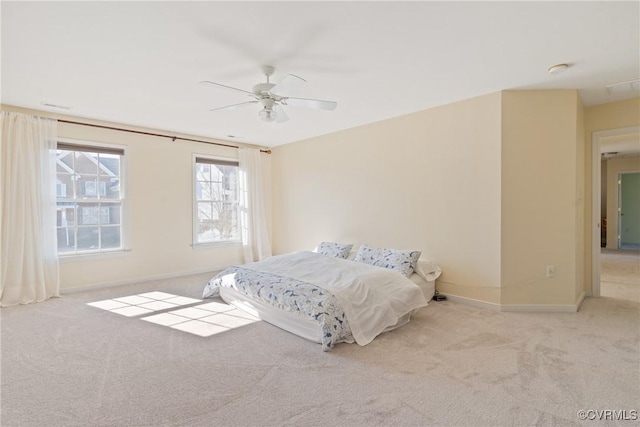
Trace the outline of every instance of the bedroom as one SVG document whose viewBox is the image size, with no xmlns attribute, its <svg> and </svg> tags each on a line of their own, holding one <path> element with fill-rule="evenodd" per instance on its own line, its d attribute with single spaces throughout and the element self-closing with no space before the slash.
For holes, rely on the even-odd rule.
<svg viewBox="0 0 640 427">
<path fill-rule="evenodd" d="M 541 57 L 537 88 L 513 81 L 466 96 L 461 87 L 457 98 L 381 118 L 347 129 L 271 147 L 270 166 L 272 242 L 274 254 L 312 248 L 324 239 L 392 247 L 419 249 L 442 266 L 444 273 L 437 287 L 451 296 L 489 308 L 576 311 L 584 295 L 591 292 L 591 133 L 602 130 L 639 125 L 637 96 L 585 107 L 575 86 L 560 90 L 556 77 L 570 86 L 572 79 L 581 79 L 579 63 L 559 75 L 549 76 L 547 66 L 579 59 Z M 192 248 L 192 154 L 237 157 L 237 150 L 59 123 L 58 132 L 62 138 L 127 145 L 129 193 L 129 252 L 108 256 L 61 260 L 60 267 L 62 291 L 98 289 L 105 286 L 214 271 L 242 261 L 242 248 L 238 245 Z M 144 126 L 125 117 L 120 119 L 60 112 L 5 101 L 12 76 L 4 70 L 7 50 L 3 47 L 3 110 L 28 112 L 88 122 L 162 132 L 167 128 Z M 201 73 L 178 83 L 197 93 L 199 114 L 204 124 L 237 120 L 235 115 L 216 116 L 207 110 L 225 102 L 213 102 L 218 94 L 198 86 L 197 81 L 214 78 L 215 60 L 202 59 Z M 303 70 L 311 96 L 340 98 L 323 80 L 337 80 L 338 74 L 353 82 L 348 66 L 321 50 L 343 68 L 325 73 Z M 258 70 L 233 79 L 228 73 L 259 66 L 239 54 L 220 51 L 221 58 L 231 55 L 236 65 L 218 71 L 239 87 L 248 87 L 260 78 Z M 63 98 L 74 82 L 66 78 L 65 84 L 35 97 L 38 103 L 45 101 L 75 107 L 76 101 Z M 374 63 L 359 72 L 387 82 L 408 59 L 396 57 L 400 65 L 390 70 Z M 341 103 L 335 112 L 306 112 L 297 118 L 302 127 L 340 117 Z M 110 79 L 125 79 L 126 62 L 101 63 Z M 465 62 L 484 65 L 482 58 L 468 56 L 449 71 L 463 77 Z M 137 106 L 142 94 L 134 91 L 124 94 L 115 92 L 111 94 Z M 216 141 L 226 138 L 171 129 L 170 133 Z M 637 36 L 620 43 L 625 53 L 637 51 Z M 153 63 L 167 75 L 176 72 L 174 61 Z M 4 33 L 10 8 L 3 2 L 3 44 L 9 42 Z M 211 36 L 190 54 L 200 58 L 210 42 Z M 74 69 L 96 74 L 97 69 L 83 63 L 74 63 Z M 543 274 L 547 265 L 554 264 L 557 277 L 548 280 Z M 442 79 L 429 83 L 427 90 L 436 95 Z M 583 27 L 595 27 L 596 17 L 590 14 Z M 371 101 L 365 96 L 354 104 L 358 110 Z M 175 97 L 174 87 L 160 87 L 160 96 L 164 90 Z M 608 84 L 639 77 L 635 75 L 604 82 Z M 249 114 L 240 118 L 243 125 L 255 118 Z M 426 65 L 436 62 L 426 54 L 422 59 Z M 556 14 L 564 19 L 572 12 L 565 10 Z M 241 128 L 223 133 L 242 135 Z M 135 75 L 137 84 L 144 82 L 144 75 Z M 320 38 L 325 31 L 321 25 L 316 28 Z M 97 54 L 87 56 L 87 61 L 99 59 Z M 472 14 L 490 19 L 491 13 Z M 240 47 L 227 37 L 229 46 Z M 375 216 L 367 209 L 375 206 Z M 214 35 L 223 40 L 226 33 Z M 637 65 L 637 55 L 630 62 Z"/>
</svg>

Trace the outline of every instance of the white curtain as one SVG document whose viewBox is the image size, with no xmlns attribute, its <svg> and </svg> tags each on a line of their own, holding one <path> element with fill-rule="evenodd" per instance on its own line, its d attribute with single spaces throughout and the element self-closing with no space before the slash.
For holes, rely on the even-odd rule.
<svg viewBox="0 0 640 427">
<path fill-rule="evenodd" d="M 240 207 L 241 213 L 240 222 L 245 262 L 259 261 L 271 256 L 271 246 L 268 232 L 266 207 L 269 199 L 268 188 L 268 182 L 265 182 L 265 162 L 267 161 L 258 149 L 239 148 L 240 190 Z"/>
<path fill-rule="evenodd" d="M 56 175 L 55 162 L 57 138 L 57 121 L 23 114 L 1 111 L 0 119 L 0 306 L 8 306 L 43 301 L 59 294 L 59 276 L 56 237 Z"/>
</svg>

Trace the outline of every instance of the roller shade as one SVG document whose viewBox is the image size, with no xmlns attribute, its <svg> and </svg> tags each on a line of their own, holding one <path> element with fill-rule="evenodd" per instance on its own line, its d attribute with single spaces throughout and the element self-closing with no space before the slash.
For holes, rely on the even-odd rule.
<svg viewBox="0 0 640 427">
<path fill-rule="evenodd" d="M 239 165 L 238 161 L 223 160 L 208 158 L 196 157 L 196 163 L 207 164 L 226 166 L 239 166 Z"/>
<path fill-rule="evenodd" d="M 58 142 L 57 147 L 58 150 L 75 151 L 80 151 L 96 153 L 103 154 L 107 154 L 118 155 L 122 156 L 125 154 L 124 149 L 115 147 L 93 146 L 88 145 L 72 144 L 68 143 Z"/>
</svg>

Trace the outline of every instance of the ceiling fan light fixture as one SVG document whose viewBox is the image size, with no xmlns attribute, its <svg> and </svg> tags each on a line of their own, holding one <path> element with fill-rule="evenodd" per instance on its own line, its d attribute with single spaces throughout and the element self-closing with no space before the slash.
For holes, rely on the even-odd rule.
<svg viewBox="0 0 640 427">
<path fill-rule="evenodd" d="M 259 112 L 259 116 L 261 120 L 267 122 L 271 122 L 275 121 L 277 116 L 277 112 L 273 110 L 265 108 L 264 108 L 260 111 Z"/>
</svg>

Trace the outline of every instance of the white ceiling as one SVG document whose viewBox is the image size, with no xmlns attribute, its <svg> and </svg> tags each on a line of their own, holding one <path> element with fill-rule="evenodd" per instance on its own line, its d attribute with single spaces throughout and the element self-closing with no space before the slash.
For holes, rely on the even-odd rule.
<svg viewBox="0 0 640 427">
<path fill-rule="evenodd" d="M 636 156 L 640 153 L 640 133 L 636 131 L 629 131 L 628 133 L 612 136 L 602 137 L 600 141 L 600 151 L 603 156 L 608 159 L 621 157 Z"/>
<path fill-rule="evenodd" d="M 605 86 L 640 78 L 640 2 L 193 2 L 1 2 L 2 23 L 2 103 L 163 130 L 269 146 L 292 142 L 501 90 L 516 89 L 578 89 L 586 106 L 639 96 L 638 90 L 611 95 Z M 290 121 L 281 124 L 260 122 L 256 107 L 210 113 L 209 109 L 248 100 L 244 95 L 197 84 L 206 79 L 247 90 L 263 79 L 259 67 L 266 64 L 277 67 L 272 83 L 292 72 L 308 81 L 295 96 L 338 101 L 338 108 L 332 112 L 287 107 Z M 550 75 L 546 68 L 557 63 L 571 64 L 566 72 Z M 69 111 L 45 107 L 43 103 L 67 106 Z"/>
</svg>

